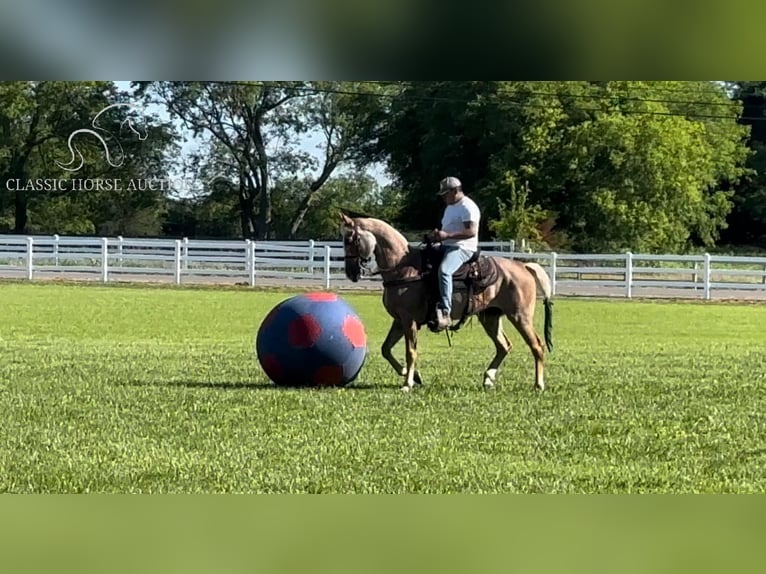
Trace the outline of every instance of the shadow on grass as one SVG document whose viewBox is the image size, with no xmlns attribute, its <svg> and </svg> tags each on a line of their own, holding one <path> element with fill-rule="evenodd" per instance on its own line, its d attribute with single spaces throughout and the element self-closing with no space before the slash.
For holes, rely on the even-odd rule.
<svg viewBox="0 0 766 574">
<path fill-rule="evenodd" d="M 346 386 L 333 387 L 309 386 L 298 386 L 277 385 L 270 382 L 246 382 L 202 381 L 185 380 L 181 381 L 157 381 L 133 380 L 121 384 L 130 386 L 151 387 L 180 387 L 192 389 L 211 389 L 225 391 L 241 390 L 254 391 L 277 391 L 300 390 L 310 392 L 316 392 L 320 391 L 329 392 L 343 390 L 354 391 L 369 390 L 383 388 L 381 385 L 362 382 L 354 382 Z"/>
</svg>

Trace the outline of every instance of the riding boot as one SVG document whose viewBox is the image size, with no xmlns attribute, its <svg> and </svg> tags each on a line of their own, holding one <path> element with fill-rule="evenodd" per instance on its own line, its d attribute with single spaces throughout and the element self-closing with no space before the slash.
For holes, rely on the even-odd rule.
<svg viewBox="0 0 766 574">
<path fill-rule="evenodd" d="M 439 331 L 445 330 L 451 326 L 451 319 L 450 312 L 446 310 L 439 306 L 436 310 L 436 330 Z"/>
</svg>

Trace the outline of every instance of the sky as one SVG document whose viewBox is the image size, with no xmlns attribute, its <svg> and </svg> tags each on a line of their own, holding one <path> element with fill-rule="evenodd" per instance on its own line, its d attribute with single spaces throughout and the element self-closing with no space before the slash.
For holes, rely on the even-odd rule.
<svg viewBox="0 0 766 574">
<path fill-rule="evenodd" d="M 183 165 L 183 161 L 201 145 L 201 140 L 194 138 L 190 131 L 185 128 L 179 119 L 174 119 L 173 122 L 180 133 L 184 135 L 186 140 L 182 146 L 182 158 L 178 165 Z M 320 160 L 323 158 L 323 152 L 319 147 L 323 139 L 319 132 L 305 134 L 299 148 Z M 384 165 L 375 164 L 366 171 L 381 185 L 389 184 L 392 180 L 385 171 Z M 152 104 L 146 110 L 149 115 L 156 114 L 164 120 L 171 120 L 170 116 L 164 106 Z M 130 81 L 113 81 L 123 91 L 131 92 Z M 184 174 L 180 173 L 171 175 L 178 178 Z M 344 169 L 339 168 L 337 173 L 343 173 Z M 318 175 L 319 169 L 317 169 L 314 175 Z"/>
</svg>

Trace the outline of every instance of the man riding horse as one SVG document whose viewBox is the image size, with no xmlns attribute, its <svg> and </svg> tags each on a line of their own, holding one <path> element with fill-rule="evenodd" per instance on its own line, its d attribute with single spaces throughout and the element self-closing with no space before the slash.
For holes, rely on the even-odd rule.
<svg viewBox="0 0 766 574">
<path fill-rule="evenodd" d="M 469 270 L 468 289 L 454 309 L 463 318 L 475 315 L 495 346 L 495 356 L 483 372 L 483 387 L 494 387 L 498 369 L 511 349 L 511 342 L 505 334 L 501 320 L 503 316 L 515 327 L 531 350 L 535 363 L 535 388 L 544 389 L 544 349 L 552 350 L 552 286 L 548 274 L 538 263 L 520 261 L 497 255 L 482 256 L 465 266 L 460 265 L 478 253 L 477 232 L 480 216 L 470 208 L 465 208 L 469 215 L 451 208 L 459 202 L 466 203 L 459 180 L 447 177 L 440 185 L 440 193 L 447 203 L 441 229 L 431 233 L 432 237 L 447 244 L 447 251 L 454 254 L 439 266 L 446 281 L 439 281 L 439 297 L 442 307 L 440 325 L 442 329 L 448 326 L 452 304 L 450 293 L 454 268 L 462 278 L 460 268 Z M 382 355 L 399 375 L 405 378 L 402 390 L 409 391 L 422 380 L 416 367 L 418 332 L 421 326 L 429 323 L 431 304 L 437 289 L 431 280 L 430 250 L 410 245 L 404 235 L 383 220 L 341 212 L 346 277 L 357 283 L 373 258 L 383 281 L 383 305 L 393 321 L 381 346 Z M 544 342 L 534 329 L 535 306 L 538 288 L 542 293 L 545 310 L 544 321 Z M 405 340 L 405 365 L 394 356 L 392 349 L 403 336 Z M 468 241 L 467 248 L 459 246 L 461 241 Z"/>
</svg>

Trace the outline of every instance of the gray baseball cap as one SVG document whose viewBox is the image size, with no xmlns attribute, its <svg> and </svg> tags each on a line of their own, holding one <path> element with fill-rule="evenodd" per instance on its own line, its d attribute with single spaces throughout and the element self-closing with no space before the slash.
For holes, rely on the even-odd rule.
<svg viewBox="0 0 766 574">
<path fill-rule="evenodd" d="M 443 195 L 454 189 L 458 188 L 462 188 L 462 183 L 458 178 L 450 176 L 445 178 L 440 181 L 440 185 L 439 190 L 437 195 Z"/>
</svg>

